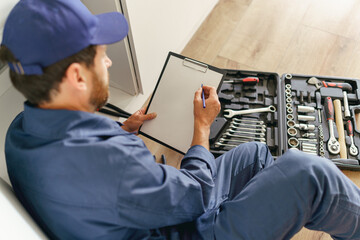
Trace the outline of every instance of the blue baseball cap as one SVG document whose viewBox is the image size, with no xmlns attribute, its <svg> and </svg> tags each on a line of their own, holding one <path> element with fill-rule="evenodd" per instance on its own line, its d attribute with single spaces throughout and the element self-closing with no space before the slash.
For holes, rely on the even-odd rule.
<svg viewBox="0 0 360 240">
<path fill-rule="evenodd" d="M 90 45 L 102 45 L 114 43 L 123 39 L 128 34 L 128 25 L 124 16 L 117 12 L 113 12 L 96 15 L 93 15 L 83 4 L 80 0 L 20 0 L 11 11 L 6 21 L 3 34 L 2 44 L 9 48 L 19 62 L 9 63 L 9 68 L 18 73 L 28 75 L 39 75 L 43 74 L 43 68 L 48 66 L 77 53 Z"/>
</svg>

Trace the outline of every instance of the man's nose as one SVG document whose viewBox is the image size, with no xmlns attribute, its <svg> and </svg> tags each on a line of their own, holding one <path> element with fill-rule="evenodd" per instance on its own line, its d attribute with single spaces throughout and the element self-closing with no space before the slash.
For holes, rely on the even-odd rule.
<svg viewBox="0 0 360 240">
<path fill-rule="evenodd" d="M 110 58 L 108 56 L 106 59 L 106 67 L 108 68 L 112 66 L 112 62 Z"/>
</svg>

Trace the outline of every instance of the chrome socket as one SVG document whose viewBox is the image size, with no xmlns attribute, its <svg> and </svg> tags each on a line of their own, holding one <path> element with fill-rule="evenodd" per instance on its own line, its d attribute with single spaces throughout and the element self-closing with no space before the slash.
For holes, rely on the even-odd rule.
<svg viewBox="0 0 360 240">
<path fill-rule="evenodd" d="M 287 120 L 293 120 L 294 118 L 293 114 L 287 114 L 286 118 L 287 116 Z"/>
<path fill-rule="evenodd" d="M 315 108 L 310 106 L 298 106 L 297 109 L 298 107 L 298 112 L 301 113 L 310 113 L 315 112 Z"/>
<path fill-rule="evenodd" d="M 285 79 L 290 80 L 292 79 L 292 75 L 288 73 L 288 74 L 285 75 Z"/>
<path fill-rule="evenodd" d="M 315 155 L 317 156 L 317 151 L 303 150 L 302 151 L 308 154 Z"/>
<path fill-rule="evenodd" d="M 317 151 L 317 147 L 314 147 L 302 146 L 302 150 L 310 150 Z"/>
<path fill-rule="evenodd" d="M 297 134 L 297 130 L 293 127 L 289 127 L 291 128 L 288 128 L 287 132 L 289 136 L 295 137 Z"/>
<path fill-rule="evenodd" d="M 310 142 L 316 142 L 317 144 L 318 140 L 315 138 L 300 138 L 297 140 L 301 141 Z"/>
<path fill-rule="evenodd" d="M 302 137 L 308 138 L 309 137 L 314 137 L 317 135 L 314 133 L 306 133 L 302 134 Z"/>
<path fill-rule="evenodd" d="M 315 121 L 316 117 L 315 119 L 315 116 L 302 115 L 298 115 L 298 120 L 301 121 Z"/>
<path fill-rule="evenodd" d="M 309 143 L 303 142 L 301 145 L 304 147 L 311 147 L 316 148 L 317 146 L 317 144 L 315 143 Z"/>
<path fill-rule="evenodd" d="M 344 116 L 347 118 L 351 116 L 349 108 L 347 93 L 346 91 L 343 91 L 344 101 Z"/>
<path fill-rule="evenodd" d="M 287 125 L 290 129 L 290 127 L 295 127 L 296 125 L 295 121 L 291 120 L 289 120 L 287 121 Z"/>
<path fill-rule="evenodd" d="M 288 139 L 288 145 L 293 148 L 297 148 L 299 145 L 299 140 L 297 139 L 298 138 L 292 137 Z"/>
<path fill-rule="evenodd" d="M 295 124 L 294 127 L 298 128 L 300 130 L 305 130 L 314 131 L 316 127 L 315 125 L 311 124 Z"/>
</svg>

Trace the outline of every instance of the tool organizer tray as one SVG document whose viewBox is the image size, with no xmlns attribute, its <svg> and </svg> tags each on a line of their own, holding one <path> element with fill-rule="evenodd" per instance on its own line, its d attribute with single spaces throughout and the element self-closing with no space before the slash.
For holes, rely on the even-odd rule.
<svg viewBox="0 0 360 240">
<path fill-rule="evenodd" d="M 275 158 L 281 155 L 290 148 L 296 148 L 307 153 L 327 158 L 334 162 L 339 168 L 353 170 L 360 170 L 360 156 L 359 152 L 360 142 L 360 80 L 347 78 L 285 74 L 280 77 L 277 73 L 235 70 L 227 69 L 225 72 L 223 82 L 218 93 L 222 109 L 211 128 L 210 139 L 210 150 L 216 157 L 245 142 L 255 141 L 267 144 L 272 154 Z"/>
</svg>

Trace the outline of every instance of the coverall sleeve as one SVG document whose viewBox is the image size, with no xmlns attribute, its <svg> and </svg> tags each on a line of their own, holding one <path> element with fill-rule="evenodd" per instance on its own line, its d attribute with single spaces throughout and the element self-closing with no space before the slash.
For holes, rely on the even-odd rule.
<svg viewBox="0 0 360 240">
<path fill-rule="evenodd" d="M 145 148 L 136 148 L 132 149 L 132 153 L 129 157 L 127 165 L 122 174 L 119 186 L 118 199 L 118 212 L 124 221 L 121 225 L 133 228 L 144 229 L 150 229 L 173 225 L 194 220 L 206 211 L 211 204 L 211 193 L 214 186 L 214 178 L 216 174 L 216 168 L 214 156 L 208 150 L 201 146 L 197 145 L 190 148 L 182 161 L 181 169 L 179 170 L 170 166 L 155 163 L 152 154 Z"/>
</svg>

